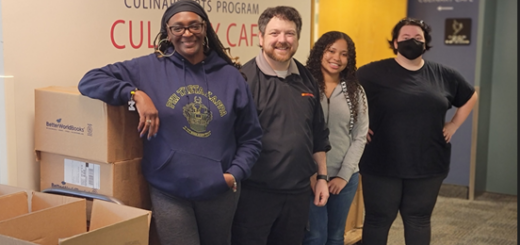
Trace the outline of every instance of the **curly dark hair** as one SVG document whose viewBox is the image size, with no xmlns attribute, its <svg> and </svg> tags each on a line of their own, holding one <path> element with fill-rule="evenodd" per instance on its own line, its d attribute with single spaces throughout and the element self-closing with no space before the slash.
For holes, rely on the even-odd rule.
<svg viewBox="0 0 520 245">
<path fill-rule="evenodd" d="M 347 92 L 352 104 L 354 122 L 357 122 L 359 111 L 359 96 L 360 94 L 365 97 L 364 93 L 360 93 L 361 87 L 356 76 L 357 67 L 356 66 L 356 54 L 355 45 L 351 38 L 345 33 L 337 31 L 331 31 L 322 35 L 316 42 L 310 52 L 306 65 L 306 67 L 316 79 L 320 90 L 320 98 L 323 98 L 326 85 L 323 76 L 321 63 L 324 54 L 331 45 L 338 40 L 342 39 L 346 41 L 347 45 L 347 65 L 345 69 L 340 72 L 340 78 L 342 81 L 346 81 L 347 88 Z M 366 103 L 364 103 L 364 112 L 367 107 Z"/>
<path fill-rule="evenodd" d="M 431 31 L 431 27 L 428 25 L 422 20 L 411 18 L 404 18 L 397 23 L 392 30 L 392 40 L 388 40 L 391 49 L 393 50 L 394 54 L 397 54 L 397 49 L 395 49 L 394 45 L 394 41 L 397 40 L 400 31 L 403 26 L 408 25 L 412 25 L 419 26 L 422 30 L 424 34 L 425 40 L 425 52 L 433 47 L 430 44 L 432 40 Z"/>
<path fill-rule="evenodd" d="M 201 17 L 204 22 L 204 26 L 208 44 L 207 45 L 209 48 L 204 47 L 204 53 L 208 55 L 211 50 L 215 51 L 222 59 L 224 59 L 228 64 L 232 65 L 238 69 L 240 69 L 241 65 L 238 61 L 238 57 L 232 57 L 230 52 L 230 48 L 224 47 L 209 21 L 209 19 L 205 19 L 202 15 Z M 175 49 L 174 44 L 167 40 L 164 44 L 159 45 L 160 40 L 167 39 L 168 35 L 166 26 L 169 19 L 162 23 L 161 24 L 161 31 L 159 32 L 154 40 L 154 50 L 159 50 L 164 54 L 168 48 L 172 47 Z M 155 53 L 160 57 L 162 56 L 161 53 L 157 52 Z"/>
</svg>

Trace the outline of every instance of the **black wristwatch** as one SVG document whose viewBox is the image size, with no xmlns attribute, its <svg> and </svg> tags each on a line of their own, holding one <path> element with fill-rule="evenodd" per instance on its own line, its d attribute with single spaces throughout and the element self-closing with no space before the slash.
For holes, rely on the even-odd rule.
<svg viewBox="0 0 520 245">
<path fill-rule="evenodd" d="M 317 180 L 322 179 L 323 179 L 328 182 L 329 181 L 329 177 L 326 175 L 319 175 L 318 173 L 317 178 Z"/>
</svg>

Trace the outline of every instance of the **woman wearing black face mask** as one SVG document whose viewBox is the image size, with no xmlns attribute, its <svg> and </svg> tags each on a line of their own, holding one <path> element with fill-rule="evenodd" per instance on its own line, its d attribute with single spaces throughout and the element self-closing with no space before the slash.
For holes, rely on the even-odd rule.
<svg viewBox="0 0 520 245">
<path fill-rule="evenodd" d="M 451 138 L 470 113 L 477 99 L 474 88 L 456 71 L 440 64 L 422 59 L 423 53 L 431 48 L 430 27 L 421 20 L 406 18 L 397 23 L 392 32 L 392 39 L 389 43 L 397 57 L 371 63 L 359 68 L 357 74 L 360 83 L 366 91 L 369 110 L 369 132 L 364 153 L 359 164 L 362 181 L 365 209 L 365 215 L 362 239 L 364 245 L 383 245 L 387 243 L 389 230 L 399 211 L 403 220 L 406 244 L 429 244 L 431 235 L 430 219 L 441 185 L 449 170 Z M 450 122 L 445 122 L 446 111 L 452 106 L 457 107 L 456 111 Z"/>
</svg>

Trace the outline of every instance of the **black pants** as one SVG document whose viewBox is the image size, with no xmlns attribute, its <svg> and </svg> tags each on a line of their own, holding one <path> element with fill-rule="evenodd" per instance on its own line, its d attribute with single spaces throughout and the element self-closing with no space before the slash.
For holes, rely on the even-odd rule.
<svg viewBox="0 0 520 245">
<path fill-rule="evenodd" d="M 233 223 L 232 232 L 232 245 L 299 245 L 302 243 L 305 227 L 308 221 L 309 210 L 310 208 L 309 201 L 311 197 L 311 190 L 302 193 L 294 194 L 283 194 L 267 192 L 248 188 L 243 186 Z"/>
<path fill-rule="evenodd" d="M 389 230 L 399 211 L 403 220 L 406 245 L 429 245 L 431 237 L 431 215 L 433 211 L 442 182 L 446 175 L 429 178 L 407 179 L 362 174 L 362 185 L 365 209 L 365 217 L 362 235 L 363 245 L 386 245 L 388 236 Z"/>
</svg>

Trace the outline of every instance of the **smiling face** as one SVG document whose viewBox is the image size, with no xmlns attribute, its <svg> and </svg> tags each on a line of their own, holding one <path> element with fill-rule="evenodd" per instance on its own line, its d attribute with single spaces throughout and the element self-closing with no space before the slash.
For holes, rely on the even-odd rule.
<svg viewBox="0 0 520 245">
<path fill-rule="evenodd" d="M 339 76 L 340 72 L 346 68 L 347 64 L 347 57 L 348 53 L 346 40 L 342 39 L 338 39 L 324 50 L 323 56 L 321 62 L 321 68 L 323 73 L 327 73 L 332 76 Z"/>
<path fill-rule="evenodd" d="M 268 59 L 269 63 L 287 64 L 296 52 L 298 47 L 298 38 L 297 34 L 296 25 L 294 22 L 281 19 L 277 17 L 273 17 L 266 26 L 265 33 L 261 33 L 259 37 L 260 44 L 262 47 L 264 52 L 269 60 Z"/>
<path fill-rule="evenodd" d="M 179 12 L 171 17 L 167 23 L 168 33 L 168 39 L 172 42 L 175 47 L 175 49 L 178 53 L 189 61 L 194 64 L 199 62 L 204 59 L 203 47 L 204 39 L 206 35 L 206 29 L 205 24 L 202 28 L 200 33 L 192 33 L 189 29 L 184 31 L 181 35 L 174 35 L 172 31 L 179 27 L 184 27 L 197 26 L 203 25 L 203 19 L 198 15 L 192 12 Z"/>
</svg>

